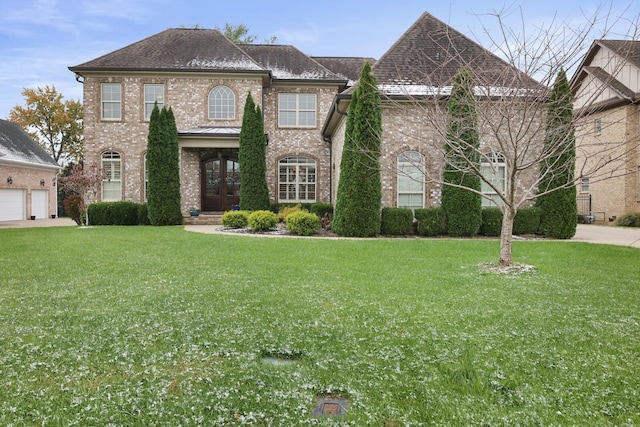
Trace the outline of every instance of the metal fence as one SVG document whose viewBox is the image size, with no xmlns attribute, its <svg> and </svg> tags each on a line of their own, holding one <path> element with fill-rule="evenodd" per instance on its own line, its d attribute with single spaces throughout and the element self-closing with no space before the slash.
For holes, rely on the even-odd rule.
<svg viewBox="0 0 640 427">
<path fill-rule="evenodd" d="M 578 194 L 577 199 L 577 203 L 578 219 L 580 223 L 592 223 L 595 219 L 594 215 L 592 211 L 592 198 L 591 194 Z"/>
</svg>

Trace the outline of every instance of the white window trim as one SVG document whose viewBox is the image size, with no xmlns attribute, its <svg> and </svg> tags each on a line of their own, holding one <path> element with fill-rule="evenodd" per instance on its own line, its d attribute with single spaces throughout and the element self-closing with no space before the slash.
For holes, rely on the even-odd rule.
<svg viewBox="0 0 640 427">
<path fill-rule="evenodd" d="M 122 177 L 123 167 L 122 158 L 119 152 L 113 151 L 106 151 L 101 154 L 101 167 L 107 171 L 107 177 L 103 181 L 101 187 L 101 201 L 118 201 L 122 200 Z M 105 182 L 114 183 L 118 183 L 119 197 L 117 198 L 109 198 L 105 197 L 104 184 Z M 113 166 L 115 163 L 119 163 L 119 175 L 117 179 L 112 177 Z M 105 162 L 109 162 L 109 168 L 105 167 Z M 104 157 L 109 154 L 112 157 Z"/>
<path fill-rule="evenodd" d="M 234 120 L 236 117 L 236 95 L 230 87 L 223 85 L 218 85 L 211 89 L 208 96 L 208 116 L 209 120 Z M 217 104 L 216 100 L 228 102 L 230 101 L 230 115 L 222 117 L 215 117 L 216 106 L 225 107 L 220 110 L 222 111 L 226 111 L 228 106 L 221 103 Z M 225 98 L 222 98 L 220 91 L 224 91 Z"/>
<path fill-rule="evenodd" d="M 101 112 L 101 121 L 122 121 L 122 83 L 105 82 L 101 83 L 100 90 L 101 102 L 100 106 Z M 118 101 L 111 100 L 104 100 L 104 89 L 107 85 L 112 86 L 118 85 L 120 89 L 120 96 Z M 118 117 L 105 117 L 105 104 L 118 104 Z"/>
<path fill-rule="evenodd" d="M 424 167 L 424 157 L 420 152 L 410 150 L 402 153 L 397 157 L 396 180 L 396 203 L 397 207 L 404 207 L 413 209 L 420 208 L 424 208 L 425 202 Z M 421 183 L 420 184 L 421 190 L 409 191 L 401 191 L 400 184 L 402 179 L 406 179 Z M 421 206 L 406 206 L 400 204 L 400 200 L 403 195 L 418 196 L 421 198 Z M 413 173 L 423 176 L 417 180 L 409 176 Z M 410 168 L 409 172 L 403 170 L 403 164 Z M 414 160 L 408 160 L 408 157 L 416 155 Z M 407 158 L 406 162 L 403 158 Z"/>
<path fill-rule="evenodd" d="M 143 93 L 144 100 L 143 101 L 143 113 L 145 121 L 149 121 L 152 112 L 156 101 L 160 110 L 164 107 L 165 93 L 165 85 L 160 83 L 148 83 L 144 84 Z M 147 87 L 156 87 L 160 86 L 162 89 L 162 93 L 159 101 L 157 98 L 153 100 L 147 100 Z M 149 106 L 149 109 L 146 107 Z M 154 91 L 155 96 L 156 95 Z"/>
<path fill-rule="evenodd" d="M 301 155 L 299 156 L 290 156 L 283 158 L 278 161 L 278 203 L 316 203 L 318 194 L 318 172 L 317 161 L 310 157 Z M 301 185 L 313 186 L 313 190 L 314 198 L 300 198 L 301 191 L 300 190 Z M 287 195 L 287 191 L 281 191 L 282 185 L 290 186 L 294 186 L 295 199 L 288 199 L 282 198 L 283 193 Z M 295 167 L 295 179 L 282 181 L 281 176 L 281 168 L 286 167 L 288 172 L 285 172 L 285 176 L 289 177 L 291 172 Z M 311 167 L 314 175 L 313 181 L 303 181 L 299 179 L 301 175 L 308 176 Z"/>
<path fill-rule="evenodd" d="M 580 179 L 580 193 L 589 193 L 590 191 L 590 184 L 588 176 Z M 586 189 L 585 191 L 585 187 L 586 185 Z"/>
<path fill-rule="evenodd" d="M 278 94 L 278 128 L 303 128 L 312 129 L 317 128 L 318 118 L 317 120 L 318 102 L 318 98 L 316 93 L 294 93 L 284 92 Z M 281 95 L 295 95 L 296 104 L 295 109 L 284 109 L 281 105 Z M 312 95 L 314 98 L 314 109 L 300 109 L 300 95 Z M 295 114 L 296 123 L 292 125 L 288 124 L 282 124 L 280 120 L 281 114 L 283 112 L 294 112 Z M 311 125 L 304 125 L 300 124 L 300 113 L 304 112 L 306 113 L 310 112 L 314 112 L 314 123 Z"/>
<path fill-rule="evenodd" d="M 500 170 L 504 170 L 504 178 L 501 183 L 502 185 L 502 194 L 505 194 L 507 181 L 507 169 L 504 156 L 500 153 L 491 152 L 484 155 L 481 161 L 481 172 L 488 169 L 491 174 L 490 178 L 483 174 L 484 179 L 482 179 L 481 186 L 484 187 L 482 191 L 482 207 L 494 207 L 502 205 L 502 198 L 492 196 L 498 196 L 499 193 L 490 185 L 485 181 L 489 181 L 495 184 L 496 180 L 500 178 Z M 483 196 L 491 196 L 488 198 Z"/>
</svg>

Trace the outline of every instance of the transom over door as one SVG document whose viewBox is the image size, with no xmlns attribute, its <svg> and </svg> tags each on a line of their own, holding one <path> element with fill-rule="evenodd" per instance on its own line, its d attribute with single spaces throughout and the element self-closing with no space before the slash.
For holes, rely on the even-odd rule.
<svg viewBox="0 0 640 427">
<path fill-rule="evenodd" d="M 223 211 L 230 210 L 232 206 L 239 204 L 240 177 L 238 160 L 234 158 L 221 157 L 205 160 L 201 162 L 201 174 L 202 180 L 201 184 L 202 204 L 201 210 L 205 211 Z"/>
</svg>

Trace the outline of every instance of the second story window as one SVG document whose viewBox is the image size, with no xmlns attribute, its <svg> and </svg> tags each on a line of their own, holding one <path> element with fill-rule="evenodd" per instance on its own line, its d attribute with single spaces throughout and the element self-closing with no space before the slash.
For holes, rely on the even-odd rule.
<svg viewBox="0 0 640 427">
<path fill-rule="evenodd" d="M 281 127 L 316 127 L 316 94 L 300 94 L 280 93 L 278 100 L 278 125 Z"/>
<path fill-rule="evenodd" d="M 101 116 L 103 120 L 121 120 L 121 114 L 122 92 L 120 83 L 102 83 L 101 88 Z"/>
<path fill-rule="evenodd" d="M 598 118 L 599 119 L 595 119 L 594 124 L 594 131 L 595 135 L 600 135 L 602 132 L 602 119 Z"/>
<path fill-rule="evenodd" d="M 208 115 L 209 119 L 235 119 L 235 96 L 232 90 L 226 86 L 218 86 L 213 88 L 209 94 L 208 103 L 208 108 L 209 112 Z"/>
<path fill-rule="evenodd" d="M 145 120 L 149 120 L 155 104 L 157 101 L 158 107 L 161 111 L 164 105 L 164 84 L 144 84 L 144 116 Z"/>
<path fill-rule="evenodd" d="M 590 189 L 590 182 L 589 178 L 581 178 L 580 181 L 580 192 L 583 193 L 589 193 Z"/>
</svg>

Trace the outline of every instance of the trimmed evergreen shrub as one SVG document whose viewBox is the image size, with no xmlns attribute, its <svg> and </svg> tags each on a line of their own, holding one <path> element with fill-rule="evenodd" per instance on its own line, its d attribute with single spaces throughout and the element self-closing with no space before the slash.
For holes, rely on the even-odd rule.
<svg viewBox="0 0 640 427">
<path fill-rule="evenodd" d="M 468 68 L 463 66 L 454 78 L 453 87 L 447 106 L 447 139 L 445 143 L 445 156 L 446 160 L 443 180 L 445 184 L 442 188 L 442 200 L 441 205 L 445 213 L 445 221 L 447 234 L 454 236 L 471 236 L 477 234 L 482 222 L 482 202 L 480 194 L 469 190 L 481 191 L 481 178 L 474 171 L 480 170 L 480 156 L 479 152 L 480 142 L 478 131 L 476 104 L 476 99 L 474 93 L 474 83 Z"/>
<path fill-rule="evenodd" d="M 115 202 L 99 202 L 89 205 L 89 216 L 91 219 L 91 223 L 95 225 L 139 225 L 139 205 L 130 201 L 117 201 Z"/>
<path fill-rule="evenodd" d="M 386 207 L 382 209 L 381 218 L 381 234 L 386 235 L 405 235 L 410 234 L 413 226 L 413 214 L 412 210 L 408 208 L 390 207 Z"/>
<path fill-rule="evenodd" d="M 306 208 L 305 210 L 300 203 L 297 204 L 293 206 L 282 206 L 277 214 L 280 221 L 286 223 L 287 221 L 288 216 L 294 213 L 299 212 L 309 212 Z"/>
<path fill-rule="evenodd" d="M 417 221 L 417 233 L 421 236 L 438 236 L 444 234 L 445 230 L 444 210 L 440 207 L 430 208 L 417 209 L 413 212 Z"/>
<path fill-rule="evenodd" d="M 488 207 L 482 209 L 482 224 L 479 231 L 479 234 L 487 236 L 500 236 L 501 232 L 503 215 L 502 211 L 496 207 Z"/>
<path fill-rule="evenodd" d="M 287 230 L 291 233 L 304 236 L 308 236 L 316 233 L 316 232 L 320 227 L 320 219 L 314 214 L 299 210 L 290 214 L 287 218 L 286 223 Z"/>
<path fill-rule="evenodd" d="M 640 227 L 640 213 L 629 213 L 631 214 L 626 214 L 622 216 L 616 220 L 616 225 L 628 227 Z"/>
<path fill-rule="evenodd" d="M 167 110 L 164 106 L 161 112 L 156 103 L 150 117 L 147 150 L 148 190 L 147 194 L 148 204 L 148 216 L 151 224 L 157 226 L 182 224 L 179 164 L 178 134 L 172 109 Z"/>
<path fill-rule="evenodd" d="M 142 204 L 138 204 L 138 224 L 141 225 L 151 225 L 148 215 L 148 207 L 146 203 Z"/>
<path fill-rule="evenodd" d="M 522 208 L 518 210 L 514 219 L 513 230 L 513 234 L 516 235 L 535 234 L 538 231 L 540 222 L 540 209 L 535 207 L 529 208 Z"/>
<path fill-rule="evenodd" d="M 264 231 L 268 231 L 276 227 L 278 223 L 278 218 L 276 214 L 268 210 L 259 210 L 251 213 L 248 218 L 248 226 L 252 231 L 257 232 Z"/>
<path fill-rule="evenodd" d="M 311 204 L 309 208 L 309 212 L 312 213 L 316 214 L 319 218 L 323 218 L 323 216 L 327 213 L 331 215 L 333 215 L 334 209 L 332 204 L 327 202 L 317 202 L 312 204 Z"/>
<path fill-rule="evenodd" d="M 344 146 L 340 165 L 341 173 L 338 184 L 336 205 L 331 229 L 342 236 L 357 237 L 368 237 L 377 235 L 380 231 L 381 190 L 380 163 L 380 141 L 382 130 L 380 94 L 370 64 L 366 62 L 361 72 L 360 79 L 351 99 L 345 127 Z"/>
<path fill-rule="evenodd" d="M 239 149 L 238 158 L 240 165 L 240 205 L 243 209 L 252 211 L 257 210 L 265 210 L 270 208 L 269 193 L 266 177 L 266 140 L 262 113 L 260 107 L 255 105 L 250 92 L 246 97 L 241 130 L 239 137 Z"/>
<path fill-rule="evenodd" d="M 577 224 L 577 204 L 576 187 L 573 183 L 575 172 L 575 162 L 576 152 L 572 92 L 564 70 L 560 70 L 553 87 L 548 104 L 543 152 L 549 153 L 547 157 L 541 162 L 540 175 L 539 193 L 552 191 L 539 197 L 536 204 L 540 209 L 540 218 L 539 231 L 543 236 L 564 239 L 568 239 L 575 235 Z"/>
<path fill-rule="evenodd" d="M 248 219 L 250 214 L 249 211 L 243 210 L 235 211 L 226 211 L 223 215 L 221 219 L 222 225 L 229 228 L 242 228 L 247 227 L 248 223 Z"/>
</svg>

